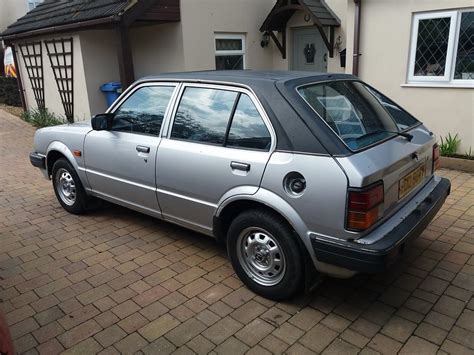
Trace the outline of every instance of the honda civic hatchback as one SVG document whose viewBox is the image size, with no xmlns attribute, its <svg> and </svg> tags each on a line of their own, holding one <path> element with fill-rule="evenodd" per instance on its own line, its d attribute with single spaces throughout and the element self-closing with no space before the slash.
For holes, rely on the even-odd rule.
<svg viewBox="0 0 474 355">
<path fill-rule="evenodd" d="M 41 129 L 36 132 L 31 162 L 52 180 L 54 191 L 61 205 L 70 213 L 79 214 L 88 210 L 100 198 L 213 237 L 226 245 L 230 260 L 238 276 L 253 292 L 272 299 L 286 299 L 317 281 L 322 274 L 343 278 L 350 277 L 359 272 L 382 272 L 409 247 L 409 241 L 418 236 L 434 217 L 450 192 L 450 181 L 434 175 L 439 163 L 439 151 L 434 134 L 413 116 L 371 86 L 350 75 L 321 73 L 238 71 L 200 72 L 165 74 L 140 80 L 127 89 L 108 110 L 89 121 Z"/>
</svg>

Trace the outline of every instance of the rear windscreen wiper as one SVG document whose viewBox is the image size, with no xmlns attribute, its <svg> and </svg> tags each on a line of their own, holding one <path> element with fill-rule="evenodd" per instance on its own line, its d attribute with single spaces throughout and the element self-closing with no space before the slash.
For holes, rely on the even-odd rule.
<svg viewBox="0 0 474 355">
<path fill-rule="evenodd" d="M 406 138 L 410 143 L 413 138 L 413 135 L 410 134 L 405 132 L 399 132 L 383 130 L 377 130 L 368 133 L 357 138 L 355 139 L 358 140 L 374 135 L 382 133 L 390 133 L 394 134 L 398 136 L 401 136 L 405 138 Z"/>
</svg>

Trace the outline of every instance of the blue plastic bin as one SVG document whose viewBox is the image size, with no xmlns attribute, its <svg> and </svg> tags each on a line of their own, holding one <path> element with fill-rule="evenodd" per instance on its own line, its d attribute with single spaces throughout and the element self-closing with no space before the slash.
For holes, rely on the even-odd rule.
<svg viewBox="0 0 474 355">
<path fill-rule="evenodd" d="M 120 82 L 111 82 L 101 85 L 100 89 L 105 95 L 108 106 L 111 106 L 115 100 L 119 97 L 122 91 Z"/>
</svg>

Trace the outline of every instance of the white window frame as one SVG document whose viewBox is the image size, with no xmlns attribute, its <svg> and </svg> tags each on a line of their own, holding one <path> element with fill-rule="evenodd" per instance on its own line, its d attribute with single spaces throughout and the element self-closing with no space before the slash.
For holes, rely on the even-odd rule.
<svg viewBox="0 0 474 355">
<path fill-rule="evenodd" d="M 28 11 L 30 11 L 37 7 L 40 3 L 44 2 L 44 0 L 26 0 L 27 4 Z M 30 4 L 33 7 L 31 8 L 30 9 Z"/>
<path fill-rule="evenodd" d="M 223 56 L 242 55 L 243 67 L 243 69 L 246 69 L 246 51 L 245 34 L 218 33 L 215 33 L 214 38 L 214 47 L 215 57 Z M 217 50 L 216 43 L 217 38 L 218 39 L 240 39 L 242 43 L 242 49 L 240 50 Z"/>
<path fill-rule="evenodd" d="M 474 11 L 473 7 L 467 9 L 448 11 L 443 11 L 424 13 L 417 13 L 413 15 L 412 24 L 411 40 L 407 80 L 408 84 L 435 84 L 444 85 L 449 84 L 474 86 L 474 80 L 470 79 L 454 79 L 454 73 L 456 64 L 460 27 L 462 14 L 465 12 L 470 12 Z M 416 52 L 418 35 L 419 21 L 427 19 L 447 18 L 448 16 L 450 19 L 450 28 L 448 38 L 447 56 L 445 66 L 445 71 L 443 76 L 427 76 L 415 75 L 414 71 L 415 67 Z"/>
</svg>

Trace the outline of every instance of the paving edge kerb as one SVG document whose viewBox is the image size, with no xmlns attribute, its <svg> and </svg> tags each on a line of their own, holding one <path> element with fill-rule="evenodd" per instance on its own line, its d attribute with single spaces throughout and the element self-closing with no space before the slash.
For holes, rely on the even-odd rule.
<svg viewBox="0 0 474 355">
<path fill-rule="evenodd" d="M 442 156 L 441 159 L 440 164 L 441 162 L 441 167 L 446 169 L 455 170 L 471 173 L 474 173 L 474 160 L 455 158 Z"/>
</svg>

